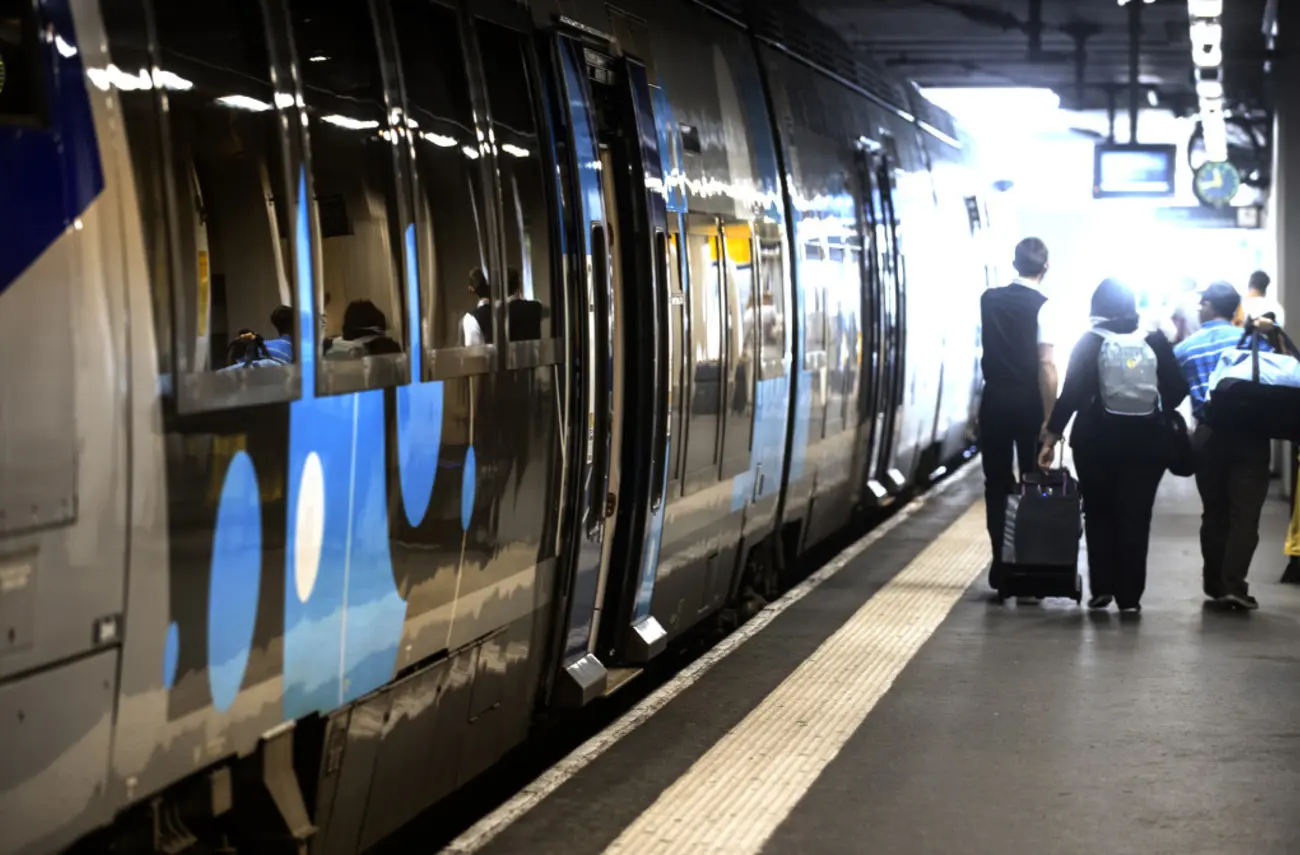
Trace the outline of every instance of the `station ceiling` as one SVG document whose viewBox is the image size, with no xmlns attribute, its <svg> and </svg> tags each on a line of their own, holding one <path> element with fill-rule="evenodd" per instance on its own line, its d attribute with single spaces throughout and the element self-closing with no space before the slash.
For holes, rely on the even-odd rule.
<svg viewBox="0 0 1300 855">
<path fill-rule="evenodd" d="M 1061 96 L 1063 106 L 1072 109 L 1105 109 L 1114 90 L 1119 110 L 1127 109 L 1129 70 L 1129 9 L 1114 0 L 799 0 L 821 23 L 841 34 L 855 50 L 925 87 L 986 86 L 1050 87 Z M 1187 0 L 1133 1 L 1141 6 L 1139 78 L 1144 89 L 1154 90 L 1158 105 L 1186 115 L 1197 110 Z M 1241 102 L 1254 107 L 1263 106 L 1265 47 L 1262 25 L 1267 0 L 1226 0 L 1224 12 L 1225 85 L 1229 103 Z M 1148 93 L 1141 93 L 1141 108 L 1150 106 Z"/>
</svg>

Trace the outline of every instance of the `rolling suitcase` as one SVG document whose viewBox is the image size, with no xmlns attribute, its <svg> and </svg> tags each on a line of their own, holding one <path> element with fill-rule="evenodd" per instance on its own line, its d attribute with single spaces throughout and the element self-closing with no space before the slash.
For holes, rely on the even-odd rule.
<svg viewBox="0 0 1300 855">
<path fill-rule="evenodd" d="M 1079 543 L 1083 532 L 1081 499 L 1078 484 L 1066 468 L 1043 472 L 1030 472 L 1022 476 L 1018 493 L 1007 497 L 1006 513 L 1002 547 L 1002 568 L 997 591 L 999 600 L 1015 597 L 1060 597 L 1072 599 L 1078 604 L 1082 599 L 1082 581 L 1078 569 Z"/>
</svg>

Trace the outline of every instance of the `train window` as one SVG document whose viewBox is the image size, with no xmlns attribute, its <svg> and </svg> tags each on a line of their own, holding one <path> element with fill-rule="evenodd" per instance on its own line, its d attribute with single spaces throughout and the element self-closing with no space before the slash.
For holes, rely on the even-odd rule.
<svg viewBox="0 0 1300 855">
<path fill-rule="evenodd" d="M 492 311 L 487 276 L 487 247 L 478 145 L 457 16 L 453 9 L 423 0 L 392 0 L 391 7 L 413 144 L 417 187 L 415 198 L 424 339 L 427 348 L 438 350 L 489 345 L 492 339 Z M 468 366 L 473 370 L 487 369 L 485 350 L 477 360 L 428 360 L 434 376 L 451 376 Z"/>
<path fill-rule="evenodd" d="M 668 272 L 669 302 L 668 312 L 670 333 L 669 379 L 668 404 L 670 409 L 669 436 L 669 458 L 668 479 L 673 482 L 680 478 L 681 472 L 682 449 L 686 438 L 682 430 L 682 412 L 686 406 L 683 397 L 685 300 L 682 290 L 680 263 L 680 234 L 673 230 L 668 236 L 666 268 Z"/>
<path fill-rule="evenodd" d="M 720 293 L 720 264 L 719 239 L 715 221 L 701 219 L 692 225 L 686 236 L 691 312 L 690 335 L 690 369 L 692 373 L 692 392 L 689 408 L 686 473 L 690 476 L 718 463 L 718 432 L 722 410 L 722 376 L 723 323 Z"/>
<path fill-rule="evenodd" d="M 807 307 L 805 312 L 804 335 L 805 359 L 826 352 L 826 296 L 824 284 L 827 266 L 826 249 L 820 241 L 811 240 L 804 243 L 805 272 L 804 294 Z M 814 366 L 806 362 L 805 368 Z"/>
<path fill-rule="evenodd" d="M 309 136 L 313 193 L 320 238 L 318 255 L 321 284 L 331 303 L 326 314 L 321 379 L 330 393 L 393 385 L 407 379 L 405 299 L 401 288 L 403 236 L 394 140 L 387 103 L 384 76 L 368 4 L 339 0 L 289 0 Z"/>
<path fill-rule="evenodd" d="M 45 119 L 43 88 L 41 77 L 40 44 L 35 19 L 35 5 L 29 0 L 0 0 L 0 123 L 31 124 L 42 124 Z"/>
<path fill-rule="evenodd" d="M 529 49 L 523 34 L 479 19 L 476 28 L 486 83 L 500 182 L 507 269 L 507 336 L 513 342 L 547 340 L 556 337 L 554 284 L 550 248 L 550 217 L 541 139 L 537 131 L 534 97 L 528 66 Z M 558 356 L 558 347 L 549 347 L 546 362 L 553 362 Z"/>
<path fill-rule="evenodd" d="M 766 379 L 783 376 L 786 370 L 784 362 L 786 345 L 785 340 L 786 323 L 784 258 L 782 241 L 777 227 L 766 224 L 760 228 L 758 247 L 760 348 L 759 379 Z"/>
<path fill-rule="evenodd" d="M 167 294 L 172 303 L 174 388 L 182 412 L 287 399 L 297 394 L 292 251 L 288 241 L 292 197 L 284 168 L 283 127 L 276 105 L 264 17 L 258 0 L 215 0 L 200 7 L 171 1 L 154 4 L 156 55 L 149 55 L 140 4 L 118 0 L 104 5 L 118 80 L 108 80 L 119 92 L 139 188 L 141 221 L 156 295 Z"/>
</svg>

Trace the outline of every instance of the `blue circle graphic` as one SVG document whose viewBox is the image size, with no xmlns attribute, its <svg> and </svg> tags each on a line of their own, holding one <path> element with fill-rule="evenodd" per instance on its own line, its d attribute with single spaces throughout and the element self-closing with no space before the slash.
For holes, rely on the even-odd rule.
<svg viewBox="0 0 1300 855">
<path fill-rule="evenodd" d="M 177 622 L 173 621 L 168 626 L 163 653 L 163 688 L 170 690 L 175 683 L 179 654 L 179 628 Z"/>
<path fill-rule="evenodd" d="M 261 526 L 260 499 L 256 473 L 250 457 L 241 450 L 233 458 L 227 471 L 218 509 L 214 534 L 208 607 L 207 645 L 209 682 L 214 707 L 221 712 L 230 708 L 240 689 L 249 658 L 259 595 L 261 560 Z"/>
<path fill-rule="evenodd" d="M 462 488 L 461 513 L 462 529 L 467 531 L 472 515 L 476 490 L 476 458 L 474 449 L 471 445 L 467 451 L 464 466 Z"/>
</svg>

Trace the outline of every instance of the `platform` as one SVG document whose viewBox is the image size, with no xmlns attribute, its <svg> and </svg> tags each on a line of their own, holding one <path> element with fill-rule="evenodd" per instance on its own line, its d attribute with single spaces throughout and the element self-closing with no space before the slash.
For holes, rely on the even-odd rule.
<svg viewBox="0 0 1300 855">
<path fill-rule="evenodd" d="M 1203 607 L 1198 554 L 1199 500 L 1191 480 L 1165 478 L 1154 521 L 1148 588 L 1140 617 L 1085 612 L 1066 600 L 1037 605 L 993 604 L 986 587 L 981 483 L 977 464 L 802 597 L 570 777 L 561 769 L 537 804 L 508 806 L 452 845 L 459 852 L 583 855 L 599 853 L 989 853 L 1145 853 L 1294 853 L 1300 844 L 1300 588 L 1279 585 L 1288 507 L 1273 497 L 1267 506 L 1250 584 L 1262 607 L 1255 613 L 1227 613 Z"/>
</svg>

